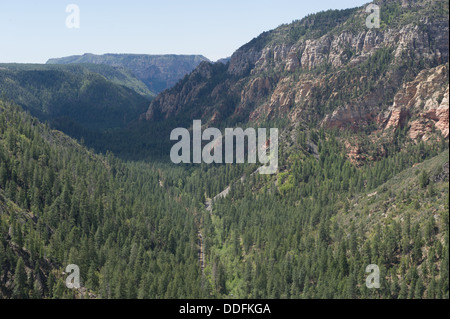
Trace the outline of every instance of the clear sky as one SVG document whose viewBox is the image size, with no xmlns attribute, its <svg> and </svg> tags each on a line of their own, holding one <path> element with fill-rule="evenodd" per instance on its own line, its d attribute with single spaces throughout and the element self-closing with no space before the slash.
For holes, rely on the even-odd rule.
<svg viewBox="0 0 450 319">
<path fill-rule="evenodd" d="M 208 0 L 42 0 L 0 0 L 0 62 L 37 63 L 44 63 L 50 58 L 89 53 L 99 54 L 110 53 L 175 54 L 201 54 L 212 60 L 229 56 L 238 48 L 263 32 L 313 13 L 329 9 L 342 9 L 360 6 L 371 1 L 367 0 L 229 0 L 222 1 Z M 66 27 L 66 20 L 69 15 L 65 8 L 70 4 L 77 4 L 80 10 L 80 29 L 70 29 Z"/>
</svg>

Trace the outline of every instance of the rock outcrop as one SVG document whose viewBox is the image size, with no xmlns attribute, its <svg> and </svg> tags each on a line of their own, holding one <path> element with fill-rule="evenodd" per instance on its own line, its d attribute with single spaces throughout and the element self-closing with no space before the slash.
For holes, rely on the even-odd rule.
<svg viewBox="0 0 450 319">
<path fill-rule="evenodd" d="M 435 129 L 441 132 L 442 136 L 446 139 L 449 135 L 449 103 L 448 64 L 421 71 L 418 76 L 412 81 L 405 84 L 401 90 L 395 95 L 393 104 L 388 115 L 388 120 L 385 129 L 393 128 L 397 129 L 407 117 L 411 118 L 410 124 L 409 137 L 414 140 L 422 139 L 427 140 Z"/>
</svg>

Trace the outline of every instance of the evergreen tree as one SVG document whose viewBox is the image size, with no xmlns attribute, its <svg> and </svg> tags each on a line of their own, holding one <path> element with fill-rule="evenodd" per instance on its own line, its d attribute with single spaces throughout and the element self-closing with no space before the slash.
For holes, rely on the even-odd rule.
<svg viewBox="0 0 450 319">
<path fill-rule="evenodd" d="M 13 293 L 13 297 L 17 299 L 26 299 L 28 295 L 27 286 L 26 287 L 27 277 L 24 261 L 23 261 L 22 257 L 19 257 L 15 270 L 14 274 Z"/>
</svg>

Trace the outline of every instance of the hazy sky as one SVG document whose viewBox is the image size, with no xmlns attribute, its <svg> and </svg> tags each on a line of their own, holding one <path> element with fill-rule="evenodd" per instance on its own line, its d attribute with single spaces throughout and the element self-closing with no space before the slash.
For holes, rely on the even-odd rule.
<svg viewBox="0 0 450 319">
<path fill-rule="evenodd" d="M 229 56 L 238 48 L 263 32 L 315 12 L 330 9 L 342 9 L 360 6 L 371 1 L 367 0 L 238 0 L 215 1 L 211 0 L 89 0 L 0 0 L 0 62 L 45 63 L 49 58 L 88 53 L 100 54 L 108 53 L 183 54 L 201 54 L 212 60 Z M 65 10 L 68 4 L 76 4 L 80 10 L 80 29 L 70 29 L 66 27 L 66 20 L 69 15 Z"/>
</svg>

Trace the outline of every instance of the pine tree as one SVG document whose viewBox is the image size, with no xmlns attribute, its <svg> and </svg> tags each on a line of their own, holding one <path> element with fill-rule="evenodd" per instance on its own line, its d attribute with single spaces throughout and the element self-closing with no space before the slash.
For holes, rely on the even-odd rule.
<svg viewBox="0 0 450 319">
<path fill-rule="evenodd" d="M 407 299 L 408 295 L 408 287 L 405 280 L 403 280 L 401 286 L 399 296 L 398 298 L 401 299 Z"/>
<path fill-rule="evenodd" d="M 415 286 L 414 299 L 422 299 L 423 294 L 424 290 L 424 287 L 423 282 L 421 277 L 418 279 Z"/>
<path fill-rule="evenodd" d="M 13 292 L 13 298 L 18 299 L 26 299 L 27 297 L 27 286 L 26 288 L 27 276 L 24 262 L 21 256 L 19 259 L 16 266 L 14 275 Z"/>
</svg>

